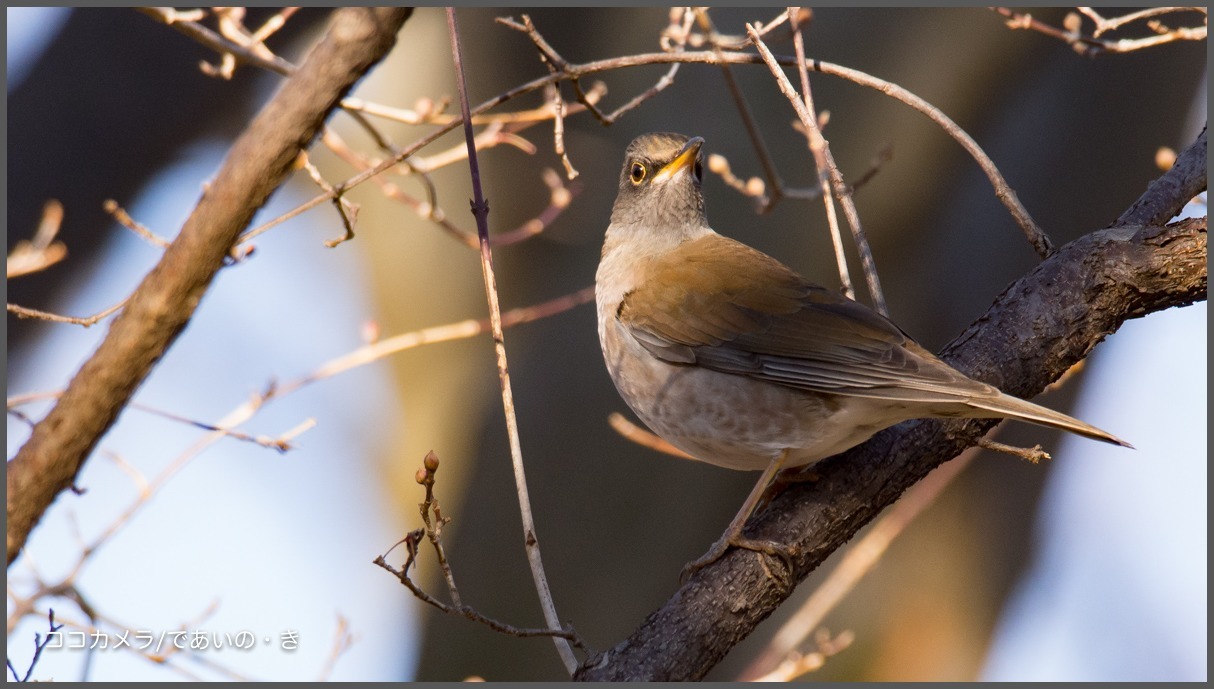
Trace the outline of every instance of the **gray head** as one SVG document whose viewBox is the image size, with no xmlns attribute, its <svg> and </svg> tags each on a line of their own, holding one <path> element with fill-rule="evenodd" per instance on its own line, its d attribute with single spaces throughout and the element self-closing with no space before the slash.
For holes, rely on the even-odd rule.
<svg viewBox="0 0 1214 689">
<path fill-rule="evenodd" d="M 619 181 L 618 194 L 612 210 L 611 221 L 612 225 L 633 225 L 655 230 L 683 231 L 707 227 L 701 188 L 702 167 L 700 149 L 704 142 L 702 138 L 673 133 L 649 133 L 635 138 L 627 148 Z"/>
</svg>

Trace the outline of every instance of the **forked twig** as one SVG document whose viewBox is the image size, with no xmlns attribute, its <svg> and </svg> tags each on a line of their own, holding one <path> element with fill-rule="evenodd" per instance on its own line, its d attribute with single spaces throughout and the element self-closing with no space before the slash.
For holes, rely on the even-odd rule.
<svg viewBox="0 0 1214 689">
<path fill-rule="evenodd" d="M 527 35 L 540 52 L 541 58 L 549 67 L 552 76 L 558 77 L 557 81 L 568 79 L 574 87 L 579 102 L 584 106 L 605 126 L 611 125 L 625 114 L 659 93 L 671 85 L 680 65 L 677 61 L 672 61 L 670 69 L 651 87 L 610 113 L 605 113 L 588 97 L 588 93 L 581 85 L 580 76 L 571 75 L 571 64 L 558 54 L 535 28 L 529 16 L 524 14 L 521 24 L 508 17 L 500 17 L 496 19 L 498 23 Z M 682 34 L 683 38 L 677 41 L 671 54 L 681 54 L 687 31 L 683 30 Z M 686 22 L 690 23 L 691 17 L 688 13 Z"/>
<path fill-rule="evenodd" d="M 19 675 L 10 658 L 6 658 L 8 668 L 12 674 L 14 680 L 18 682 L 28 682 L 40 658 L 43 651 L 51 641 L 51 635 L 57 633 L 63 628 L 63 624 L 55 624 L 54 610 L 50 609 L 48 613 L 48 620 L 49 632 L 44 638 L 40 633 L 35 633 L 34 638 L 35 651 L 28 667 L 24 675 Z"/>
<path fill-rule="evenodd" d="M 819 628 L 815 634 L 815 650 L 806 653 L 794 652 L 790 653 L 787 658 L 766 674 L 753 678 L 752 682 L 789 682 L 801 676 L 822 668 L 828 658 L 848 648 L 854 640 L 854 634 L 847 630 L 832 638 L 824 628 Z"/>
<path fill-rule="evenodd" d="M 804 55 L 800 32 L 794 27 L 794 42 L 797 53 L 799 71 L 801 75 L 803 96 L 799 96 L 779 65 L 774 62 L 774 58 L 753 25 L 747 24 L 747 34 L 773 74 L 780 90 L 792 104 L 801 121 L 814 162 L 839 273 L 842 294 L 854 300 L 857 296 L 850 278 L 835 207 L 835 199 L 839 192 L 832 193 L 832 176 L 836 171 L 824 138 L 818 125 L 804 63 Z M 794 10 L 790 7 L 786 12 L 789 17 L 794 16 Z"/>
<path fill-rule="evenodd" d="M 1126 53 L 1178 41 L 1192 41 L 1205 40 L 1207 36 L 1206 9 L 1202 7 L 1155 7 L 1114 18 L 1105 18 L 1089 7 L 1078 7 L 1078 13 L 1068 13 L 1061 29 L 1035 19 L 1030 14 L 1017 12 L 1005 7 L 993 7 L 992 10 L 1008 19 L 1006 24 L 1009 28 L 1031 30 L 1067 43 L 1079 54 L 1089 56 L 1105 53 Z M 1151 18 L 1179 12 L 1200 12 L 1204 20 L 1201 26 L 1170 28 Z M 1102 34 L 1120 29 L 1127 24 L 1148 19 L 1147 26 L 1153 35 L 1137 38 L 1126 38 L 1115 40 L 1101 38 Z M 1096 24 L 1091 35 L 1081 33 L 1082 23 L 1081 14 Z"/>
<path fill-rule="evenodd" d="M 17 241 L 6 260 L 6 278 L 10 279 L 43 270 L 64 259 L 67 254 L 66 244 L 54 239 L 59 231 L 65 210 L 59 201 L 53 199 L 45 202 L 41 219 L 32 239 Z"/>
<path fill-rule="evenodd" d="M 573 628 L 526 628 L 513 626 L 488 617 L 462 602 L 442 541 L 442 527 L 451 520 L 442 516 L 441 509 L 434 494 L 435 476 L 440 464 L 437 456 L 432 450 L 426 456 L 416 475 L 416 481 L 425 488 L 425 498 L 418 506 L 424 526 L 408 533 L 397 545 L 405 545 L 407 554 L 405 562 L 399 570 L 389 564 L 386 559 L 391 550 L 374 558 L 373 563 L 391 573 L 417 598 L 443 612 L 482 624 L 498 632 L 519 637 L 550 637 L 585 650 L 586 646 Z M 434 549 L 452 603 L 445 603 L 424 590 L 409 577 L 409 570 L 417 561 L 419 547 L 424 537 Z"/>
</svg>

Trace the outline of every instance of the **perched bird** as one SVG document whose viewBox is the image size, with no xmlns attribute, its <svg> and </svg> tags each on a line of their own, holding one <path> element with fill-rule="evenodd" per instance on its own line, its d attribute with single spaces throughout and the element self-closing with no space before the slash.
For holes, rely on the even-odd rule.
<svg viewBox="0 0 1214 689">
<path fill-rule="evenodd" d="M 598 331 L 607 369 L 625 403 L 659 436 L 699 460 L 735 470 L 763 470 L 762 477 L 723 536 L 706 555 L 688 566 L 692 571 L 719 558 L 731 545 L 786 556 L 776 544 L 742 538 L 741 529 L 773 478 L 783 468 L 805 466 L 859 444 L 878 431 L 905 420 L 928 417 L 1016 418 L 1128 447 L 1123 440 L 1079 420 L 1008 395 L 963 375 L 920 346 L 890 320 L 861 304 L 807 280 L 770 256 L 715 232 L 707 221 L 701 187 L 703 138 L 653 132 L 634 139 L 627 150 L 596 276 Z"/>
</svg>

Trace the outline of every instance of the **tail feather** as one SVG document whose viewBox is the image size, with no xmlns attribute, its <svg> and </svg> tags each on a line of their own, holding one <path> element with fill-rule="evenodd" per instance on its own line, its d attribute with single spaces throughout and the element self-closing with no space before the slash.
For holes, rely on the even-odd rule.
<svg viewBox="0 0 1214 689">
<path fill-rule="evenodd" d="M 992 416 L 1018 419 L 1071 432 L 1097 440 L 1133 449 L 1131 444 L 1109 433 L 1077 419 L 1053 410 L 1002 393 L 997 397 L 969 398 L 966 405 L 974 408 L 993 412 Z"/>
</svg>

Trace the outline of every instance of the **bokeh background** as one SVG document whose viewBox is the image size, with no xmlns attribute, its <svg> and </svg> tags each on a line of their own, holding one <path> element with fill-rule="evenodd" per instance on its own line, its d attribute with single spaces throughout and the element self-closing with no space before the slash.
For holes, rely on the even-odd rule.
<svg viewBox="0 0 1214 689">
<path fill-rule="evenodd" d="M 234 440 L 217 443 L 175 476 L 80 572 L 77 588 L 111 629 L 255 631 L 254 651 L 207 651 L 160 666 L 130 652 L 45 652 L 34 676 L 59 679 L 215 678 L 393 680 L 559 680 L 564 673 L 548 640 L 509 638 L 427 608 L 370 561 L 419 523 L 414 473 L 428 449 L 436 452 L 449 555 L 465 602 L 519 626 L 542 624 L 525 559 L 491 343 L 484 337 L 413 349 L 269 404 L 244 430 L 273 436 L 311 417 L 318 423 L 285 455 Z M 856 641 L 812 678 L 872 680 L 1057 679 L 1206 679 L 1206 326 L 1202 304 L 1137 320 L 1096 349 L 1085 372 L 1042 400 L 1131 440 L 1137 453 L 1108 448 L 1033 427 L 1008 426 L 1000 440 L 1050 449 L 1056 460 L 1037 466 L 1003 455 L 982 455 L 909 530 L 826 623 L 832 631 L 852 630 Z M 198 72 L 209 51 L 132 10 L 8 9 L 8 243 L 31 236 L 47 198 L 65 204 L 66 263 L 7 284 L 9 302 L 75 315 L 95 313 L 127 295 L 159 256 L 101 210 L 110 197 L 161 234 L 174 235 L 234 138 L 280 79 L 245 67 L 226 83 Z M 839 9 L 818 9 L 806 36 L 809 55 L 898 82 L 940 108 L 979 141 L 1058 246 L 1112 222 L 1158 174 L 1156 149 L 1186 147 L 1205 121 L 1205 42 L 1088 59 L 1040 34 L 1010 30 L 988 9 Z M 718 535 L 752 485 L 755 476 L 666 458 L 621 439 L 606 424 L 608 413 L 625 410 L 602 366 L 591 305 L 506 332 L 522 441 L 541 546 L 558 610 L 597 649 L 619 642 L 676 589 L 678 572 Z M 322 244 L 342 227 L 332 207 L 320 207 L 263 235 L 251 261 L 222 271 L 196 318 L 140 391 L 138 403 L 212 423 L 273 380 L 291 380 L 360 345 L 368 321 L 386 336 L 487 314 L 477 255 L 368 184 L 350 194 L 361 207 L 358 238 L 331 250 Z M 823 75 L 810 75 L 816 104 L 831 113 L 826 135 L 846 179 L 858 178 L 886 145 L 894 156 L 856 196 L 894 320 L 933 351 L 949 341 L 1037 259 L 972 159 L 926 118 L 873 91 Z M 543 235 L 494 252 L 504 309 L 535 304 L 591 285 L 624 147 L 637 134 L 661 129 L 700 135 L 743 176 L 762 175 L 718 67 L 685 65 L 671 87 L 607 129 L 585 113 L 566 120 L 566 142 L 581 191 Z M 114 456 L 153 477 L 204 435 L 196 429 L 130 408 L 103 441 L 79 478 L 85 495 L 61 495 L 8 575 L 10 614 L 37 574 L 50 583 L 72 570 L 83 538 L 99 535 L 138 494 Z M 656 50 L 666 10 L 460 9 L 471 97 L 475 103 L 547 72 L 527 39 L 492 20 L 526 13 L 565 59 L 580 62 Z M 710 219 L 717 230 L 768 252 L 826 285 L 838 283 L 820 203 L 785 200 L 766 216 L 711 174 L 705 184 Z M 359 85 L 356 96 L 398 107 L 456 94 L 444 17 L 440 9 L 419 9 L 406 24 L 392 56 Z M 106 330 L 9 319 L 7 394 L 61 389 Z M 542 167 L 560 168 L 548 124 L 525 131 L 534 155 L 503 145 L 480 156 L 493 231 L 511 230 L 546 207 Z M 734 68 L 786 183 L 810 186 L 813 161 L 792 125 L 795 116 L 763 66 Z M 793 600 L 713 670 L 709 679 L 733 679 L 834 561 L 804 582 Z M 295 62 L 322 30 L 327 11 L 301 10 L 269 46 Z M 435 173 L 440 203 L 455 222 L 472 231 L 466 168 L 456 165 Z M 612 108 L 651 86 L 667 68 L 646 66 L 602 75 Z M 9 625 L 8 658 L 26 668 L 45 616 Z M 316 187 L 300 172 L 253 222 L 270 219 L 315 195 Z M 737 34 L 780 10 L 712 9 L 718 30 Z M 349 177 L 351 169 L 318 146 L 313 157 L 330 182 Z M 363 151 L 373 149 L 348 116 L 337 114 L 331 124 Z M 28 426 L 10 414 L 7 432 L 10 459 L 28 435 Z M 382 129 L 403 146 L 430 129 L 386 123 Z M 87 621 L 73 601 L 46 599 L 61 620 Z M 429 557 L 419 573 L 429 590 L 441 591 Z M 343 624 L 355 636 L 348 650 L 333 650 Z M 299 633 L 298 650 L 280 649 L 283 631 Z M 1032 13 L 1058 26 L 1062 10 Z M 774 52 L 791 54 L 790 41 L 771 39 Z M 535 107 L 535 95 L 501 108 Z M 448 134 L 431 151 L 461 144 Z M 46 406 L 22 407 L 38 419 Z"/>
</svg>

